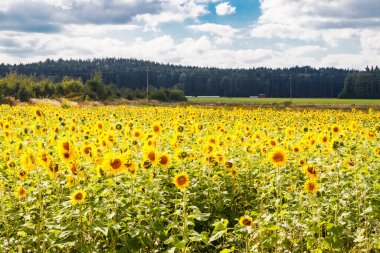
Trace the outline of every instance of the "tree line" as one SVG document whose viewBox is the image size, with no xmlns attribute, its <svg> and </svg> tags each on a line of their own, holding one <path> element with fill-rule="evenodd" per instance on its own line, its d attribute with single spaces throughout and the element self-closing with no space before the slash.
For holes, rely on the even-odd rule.
<svg viewBox="0 0 380 253">
<path fill-rule="evenodd" d="M 110 100 L 118 98 L 135 99 L 141 99 L 146 98 L 147 92 L 143 89 L 134 89 L 134 90 L 124 87 L 118 87 L 114 85 L 104 83 L 100 72 L 95 72 L 84 84 L 81 79 L 75 79 L 67 76 L 57 83 L 48 78 L 38 78 L 35 76 L 29 76 L 12 73 L 0 78 L 0 98 L 13 97 L 21 101 L 27 101 L 31 98 L 60 98 L 64 97 L 75 101 L 94 100 L 101 101 Z M 162 88 L 150 87 L 149 92 L 149 98 L 152 99 L 162 101 L 184 101 L 186 98 L 182 90 L 175 86 L 171 88 Z"/>
<path fill-rule="evenodd" d="M 356 72 L 355 70 L 331 68 L 313 68 L 308 66 L 277 69 L 266 68 L 234 69 L 226 69 L 175 65 L 132 59 L 103 58 L 105 59 L 79 60 L 48 60 L 34 63 L 13 65 L 0 64 L 0 75 L 4 76 L 12 72 L 24 75 L 31 75 L 41 79 L 48 78 L 53 82 L 60 82 L 68 76 L 86 83 L 93 76 L 94 72 L 102 73 L 103 83 L 119 88 L 125 88 L 133 90 L 145 88 L 147 83 L 147 74 L 150 86 L 168 88 L 175 86 L 182 88 L 187 96 L 208 95 L 234 97 L 244 97 L 264 94 L 269 97 L 289 97 L 291 84 L 293 97 L 337 97 L 343 88 L 345 79 L 348 75 Z"/>
<path fill-rule="evenodd" d="M 374 99 L 380 99 L 380 69 L 376 66 L 375 68 L 371 67 L 371 68 L 367 67 L 365 71 L 357 72 L 347 76 L 345 80 L 344 87 L 342 91 L 339 95 L 340 98 L 354 98 L 367 99 L 365 98 Z"/>
</svg>

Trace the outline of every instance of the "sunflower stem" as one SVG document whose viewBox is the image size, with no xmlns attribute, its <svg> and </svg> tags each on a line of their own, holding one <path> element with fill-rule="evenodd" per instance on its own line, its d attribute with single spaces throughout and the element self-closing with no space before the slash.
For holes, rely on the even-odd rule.
<svg viewBox="0 0 380 253">
<path fill-rule="evenodd" d="M 78 204 L 80 205 L 79 210 L 79 217 L 80 215 L 79 220 L 80 218 L 79 226 L 80 242 L 80 249 L 84 248 L 83 247 L 83 231 L 82 216 L 82 212 L 83 212 L 82 208 L 82 204 Z"/>
<path fill-rule="evenodd" d="M 185 188 L 183 191 L 183 223 L 183 239 L 187 244 L 187 208 L 186 204 L 187 200 L 187 192 Z M 183 250 L 184 253 L 186 253 L 186 245 L 185 248 Z"/>
</svg>

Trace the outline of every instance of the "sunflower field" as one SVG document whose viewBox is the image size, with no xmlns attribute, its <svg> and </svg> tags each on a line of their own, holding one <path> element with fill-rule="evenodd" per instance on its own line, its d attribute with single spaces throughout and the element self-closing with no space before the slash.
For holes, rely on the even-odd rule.
<svg viewBox="0 0 380 253">
<path fill-rule="evenodd" d="M 360 111 L 244 108 L 166 107 L 132 106 L 100 107 L 4 106 L 0 106 L 0 252 L 272 252 L 380 252 L 380 111 Z"/>
</svg>

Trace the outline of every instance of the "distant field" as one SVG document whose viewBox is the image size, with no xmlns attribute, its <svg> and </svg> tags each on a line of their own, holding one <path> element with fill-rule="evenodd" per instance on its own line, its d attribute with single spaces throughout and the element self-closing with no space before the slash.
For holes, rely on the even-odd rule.
<svg viewBox="0 0 380 253">
<path fill-rule="evenodd" d="M 290 102 L 290 98 L 230 98 L 226 97 L 212 98 L 196 97 L 188 98 L 188 101 L 194 103 L 204 103 L 208 104 L 208 103 L 212 104 L 216 103 L 235 104 L 271 104 L 275 103 L 282 104 L 280 103 Z M 337 104 L 342 105 L 380 105 L 380 99 L 348 99 L 326 98 L 294 98 L 292 101 L 293 104 L 302 105 L 333 105 Z"/>
</svg>

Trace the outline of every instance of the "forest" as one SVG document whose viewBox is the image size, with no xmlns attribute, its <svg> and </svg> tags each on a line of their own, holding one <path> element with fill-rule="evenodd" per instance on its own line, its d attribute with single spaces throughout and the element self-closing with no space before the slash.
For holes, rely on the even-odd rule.
<svg viewBox="0 0 380 253">
<path fill-rule="evenodd" d="M 316 69 L 308 66 L 274 69 L 264 67 L 245 69 L 227 69 L 174 65 L 134 59 L 103 58 L 105 59 L 79 60 L 53 60 L 49 59 L 40 62 L 14 65 L 0 64 L 0 76 L 4 77 L 12 73 L 24 76 L 31 76 L 36 80 L 47 80 L 51 83 L 58 83 L 70 79 L 79 81 L 84 84 L 93 78 L 95 73 L 101 73 L 102 82 L 106 85 L 106 89 L 116 90 L 116 97 L 136 97 L 143 96 L 148 81 L 150 89 L 154 90 L 165 89 L 175 87 L 176 90 L 182 90 L 186 96 L 199 96 L 206 95 L 210 96 L 241 97 L 256 96 L 263 93 L 268 97 L 297 97 L 308 98 L 312 97 L 327 98 L 376 98 L 380 97 L 379 76 L 378 67 L 360 71 L 351 69 L 325 68 Z M 112 91 L 107 91 L 109 96 Z"/>
</svg>

